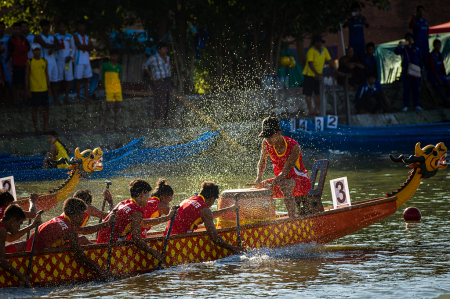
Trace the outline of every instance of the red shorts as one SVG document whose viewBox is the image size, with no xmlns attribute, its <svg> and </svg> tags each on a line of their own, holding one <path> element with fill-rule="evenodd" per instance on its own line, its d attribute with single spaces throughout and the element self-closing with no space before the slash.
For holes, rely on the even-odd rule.
<svg viewBox="0 0 450 299">
<path fill-rule="evenodd" d="M 13 244 L 6 246 L 5 249 L 5 253 L 17 253 L 17 249 L 15 245 Z"/>
<path fill-rule="evenodd" d="M 311 183 L 309 178 L 307 177 L 300 176 L 298 177 L 293 177 L 296 183 L 293 193 L 294 197 L 306 195 L 311 188 Z M 284 196 L 280 189 L 279 185 L 276 185 L 273 189 L 273 198 L 283 198 Z M 264 181 L 264 183 L 270 183 L 276 178 L 272 178 Z"/>
</svg>

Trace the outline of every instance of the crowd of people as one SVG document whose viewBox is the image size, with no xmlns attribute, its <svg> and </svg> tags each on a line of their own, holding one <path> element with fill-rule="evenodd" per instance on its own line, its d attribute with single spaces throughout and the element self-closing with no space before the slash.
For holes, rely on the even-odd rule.
<svg viewBox="0 0 450 299">
<path fill-rule="evenodd" d="M 24 21 L 13 23 L 11 36 L 5 35 L 6 25 L 0 21 L 0 53 L 2 58 L 0 79 L 2 84 L 2 95 L 6 95 L 8 99 L 12 99 L 12 104 L 25 104 L 30 97 L 32 106 L 36 95 L 29 93 L 34 91 L 34 86 L 26 74 L 28 69 L 33 71 L 33 58 L 42 57 L 46 65 L 45 72 L 48 77 L 45 93 L 59 97 L 61 84 L 65 93 L 64 102 L 68 101 L 70 83 L 75 79 L 78 99 L 81 99 L 80 90 L 82 81 L 86 100 L 90 101 L 87 80 L 93 76 L 88 53 L 93 50 L 92 42 L 85 33 L 86 25 L 84 20 L 78 20 L 77 25 L 77 30 L 73 35 L 67 32 L 67 24 L 63 20 L 58 23 L 56 35 L 50 34 L 51 23 L 44 18 L 39 24 L 41 30 L 41 34 L 31 34 L 28 22 Z M 43 89 L 43 85 L 36 88 Z"/>
<path fill-rule="evenodd" d="M 421 83 L 426 79 L 430 82 L 442 99 L 444 107 L 450 107 L 450 83 L 446 78 L 446 72 L 441 51 L 442 42 L 438 39 L 433 40 L 433 49 L 430 54 L 428 38 L 429 32 L 427 21 L 424 17 L 425 9 L 421 4 L 417 9 L 409 24 L 412 33 L 408 32 L 405 36 L 405 41 L 399 43 L 394 52 L 401 57 L 402 61 L 401 65 L 402 69 L 401 79 L 403 88 L 403 107 L 400 111 L 407 111 L 410 103 L 411 93 L 415 110 L 422 111 L 419 101 Z M 361 13 L 360 3 L 353 3 L 351 16 L 344 22 L 343 27 L 349 27 L 349 45 L 346 49 L 344 56 L 339 59 L 338 74 L 350 74 L 349 84 L 357 87 L 354 102 L 355 109 L 359 113 L 391 112 L 391 111 L 379 80 L 376 57 L 374 56 L 375 46 L 374 42 L 365 43 L 364 34 L 364 27 L 369 28 L 369 23 Z M 310 116 L 318 114 L 320 103 L 319 81 L 323 80 L 322 71 L 325 60 L 331 67 L 335 67 L 327 50 L 323 45 L 324 41 L 319 35 L 312 38 L 312 46 L 307 53 L 307 63 L 303 73 L 305 77 L 303 93 L 306 97 Z M 312 93 L 316 95 L 315 110 L 312 109 L 311 100 Z M 344 77 L 337 77 L 338 84 L 344 85 Z"/>
<path fill-rule="evenodd" d="M 56 26 L 55 34 L 50 34 L 51 23 L 44 19 L 40 21 L 41 34 L 30 34 L 29 24 L 25 21 L 13 23 L 11 36 L 5 34 L 6 27 L 4 23 L 0 21 L 0 104 L 4 106 L 17 105 L 15 106 L 31 105 L 34 130 L 36 134 L 43 134 L 38 125 L 38 108 L 43 106 L 43 132 L 48 131 L 50 97 L 53 96 L 54 103 L 61 105 L 69 102 L 69 92 L 74 80 L 78 101 L 82 99 L 81 86 L 83 84 L 85 101 L 91 103 L 88 80 L 92 75 L 89 52 L 94 49 L 92 42 L 86 32 L 86 25 L 84 20 L 78 20 L 76 30 L 73 34 L 69 33 L 66 22 L 62 19 Z M 161 42 L 157 44 L 157 54 L 148 56 L 148 60 L 141 66 L 153 83 L 154 100 L 155 127 L 159 128 L 162 124 L 170 127 L 168 116 L 171 88 L 171 67 L 166 44 Z M 118 63 L 119 55 L 119 49 L 110 49 L 110 60 L 103 64 L 101 68 L 101 79 L 105 88 L 107 107 L 105 111 L 102 129 L 108 129 L 107 122 L 110 110 L 114 109 L 114 130 L 118 130 L 118 119 L 122 94 L 122 89 L 120 78 L 122 71 L 122 66 Z M 62 93 L 64 96 L 61 102 L 59 98 Z"/>
</svg>

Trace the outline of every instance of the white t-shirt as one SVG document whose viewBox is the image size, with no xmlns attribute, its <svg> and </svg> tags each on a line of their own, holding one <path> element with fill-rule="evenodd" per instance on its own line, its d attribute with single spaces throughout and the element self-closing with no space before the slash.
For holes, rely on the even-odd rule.
<svg viewBox="0 0 450 299">
<path fill-rule="evenodd" d="M 51 55 L 48 54 L 51 49 L 48 49 L 41 46 L 41 57 L 46 59 L 48 62 L 48 64 L 56 64 L 55 55 L 53 52 Z M 47 37 L 45 36 L 41 33 L 40 35 L 44 41 L 45 42 L 48 44 L 54 44 L 54 36 L 49 34 Z"/>
<path fill-rule="evenodd" d="M 34 42 L 35 35 L 30 33 L 29 33 L 26 38 L 28 41 L 30 45 L 30 51 L 28 53 L 28 57 L 30 60 L 33 56 L 33 54 L 31 50 L 31 47 Z"/>
<path fill-rule="evenodd" d="M 90 64 L 89 56 L 89 52 L 87 51 L 82 50 L 78 50 L 74 40 L 75 36 L 77 36 L 80 43 L 80 44 L 84 45 L 88 45 L 89 41 L 89 39 L 88 35 L 84 35 L 84 37 L 82 37 L 79 33 L 75 33 L 72 37 L 71 39 L 72 55 L 71 55 L 74 59 L 74 63 L 75 65 L 86 64 Z"/>
<path fill-rule="evenodd" d="M 58 33 L 54 35 L 55 39 L 57 39 L 63 48 L 57 51 L 56 52 L 56 61 L 59 63 L 65 63 L 65 58 L 69 56 L 71 56 L 71 43 L 72 35 L 68 33 L 67 33 L 63 36 L 59 33 Z"/>
</svg>

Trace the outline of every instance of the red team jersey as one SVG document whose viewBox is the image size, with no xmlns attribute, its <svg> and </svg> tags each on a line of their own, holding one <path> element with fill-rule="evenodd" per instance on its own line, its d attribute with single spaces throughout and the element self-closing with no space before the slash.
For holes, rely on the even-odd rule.
<svg viewBox="0 0 450 299">
<path fill-rule="evenodd" d="M 66 216 L 59 216 L 50 220 L 39 226 L 38 233 L 36 241 L 35 250 L 42 250 L 48 248 L 56 247 L 60 247 L 64 246 L 68 242 L 64 238 L 64 234 L 69 231 L 76 230 L 71 224 L 70 219 Z M 35 232 L 33 233 L 27 242 L 26 247 L 26 251 L 31 251 L 33 241 Z"/>
<path fill-rule="evenodd" d="M 131 232 L 131 215 L 136 212 L 142 212 L 145 210 L 138 205 L 134 199 L 129 199 L 119 203 L 114 209 L 118 209 L 117 213 L 117 217 L 114 228 L 113 242 L 125 240 L 127 239 L 127 235 Z M 99 231 L 97 243 L 110 243 L 111 226 L 109 226 Z M 110 214 L 105 218 L 103 222 L 108 221 L 112 213 L 111 211 Z"/>
<path fill-rule="evenodd" d="M 144 207 L 143 215 L 143 219 L 147 219 L 156 218 L 160 216 L 160 214 L 158 208 L 160 201 L 158 197 L 151 197 L 153 198 L 149 198 L 149 199 L 145 208 Z M 147 237 L 147 232 L 152 228 L 150 227 L 141 227 L 141 238 L 143 239 Z"/>
<path fill-rule="evenodd" d="M 17 249 L 14 244 L 10 244 L 12 245 L 6 245 L 5 248 L 5 253 L 16 253 L 17 251 Z M 0 221 L 0 228 L 4 228 L 6 229 L 5 225 Z M 3 216 L 3 215 L 2 213 L 0 220 Z"/>
<path fill-rule="evenodd" d="M 311 187 L 310 181 L 305 168 L 302 161 L 302 156 L 301 151 L 296 161 L 294 166 L 287 175 L 286 179 L 293 178 L 296 182 L 296 186 L 293 191 L 293 196 L 299 196 L 307 194 Z M 285 144 L 286 148 L 285 152 L 280 154 L 276 152 L 275 148 L 271 146 L 266 142 L 264 142 L 265 149 L 269 155 L 272 162 L 275 176 L 277 176 L 281 173 L 288 158 L 291 152 L 295 145 L 298 145 L 298 143 L 292 139 L 287 137 L 283 137 Z M 274 187 L 275 198 L 280 198 L 284 197 L 278 185 Z M 270 182 L 274 180 L 274 178 L 270 179 L 265 182 Z"/>
<path fill-rule="evenodd" d="M 200 195 L 186 199 L 181 203 L 176 215 L 172 229 L 171 234 L 182 234 L 186 233 L 190 231 L 195 231 L 199 224 L 203 223 L 201 216 L 201 209 L 206 208 L 210 208 L 206 205 L 204 196 Z M 171 222 L 170 220 L 167 226 L 165 231 L 165 235 L 166 235 Z"/>
</svg>

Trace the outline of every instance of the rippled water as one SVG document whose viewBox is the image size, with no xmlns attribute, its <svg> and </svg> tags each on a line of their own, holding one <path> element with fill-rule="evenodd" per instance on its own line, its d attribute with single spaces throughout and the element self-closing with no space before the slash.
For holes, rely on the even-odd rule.
<svg viewBox="0 0 450 299">
<path fill-rule="evenodd" d="M 98 297 L 113 298 L 170 297 L 179 296 L 190 298 L 219 297 L 244 298 L 262 297 L 297 298 L 450 298 L 450 239 L 449 210 L 450 172 L 443 170 L 432 178 L 423 181 L 417 193 L 405 206 L 415 206 L 422 211 L 422 223 L 406 224 L 402 218 L 403 207 L 394 215 L 365 229 L 324 246 L 301 244 L 285 248 L 259 250 L 213 262 L 186 265 L 109 283 L 96 283 L 58 288 L 12 289 L 0 290 L 0 297 L 34 297 L 41 296 L 53 298 L 71 297 L 90 298 Z M 212 180 L 218 183 L 222 190 L 241 187 L 254 180 L 258 153 L 245 153 L 236 162 L 213 151 L 204 157 L 190 162 L 169 165 L 143 166 L 126 171 L 121 177 L 112 178 L 111 190 L 116 202 L 127 197 L 127 186 L 134 174 L 153 183 L 160 177 L 168 178 L 175 191 L 174 204 L 198 191 L 202 180 Z M 377 154 L 367 155 L 336 153 L 306 154 L 305 160 L 307 168 L 311 168 L 313 159 L 327 158 L 331 161 L 324 193 L 324 203 L 331 206 L 329 179 L 347 176 L 353 201 L 379 197 L 401 185 L 407 177 L 408 169 L 390 162 L 386 155 Z M 85 180 L 80 182 L 78 188 L 90 188 L 96 197 L 94 204 L 101 207 L 101 193 L 104 187 L 103 181 Z M 33 191 L 42 192 L 54 186 L 54 182 L 17 184 L 18 194 L 24 194 Z M 49 219 L 62 211 L 61 203 L 54 211 L 47 213 L 44 218 Z M 285 211 L 283 202 L 277 202 L 278 211 Z M 270 168 L 265 175 L 270 178 Z"/>
</svg>

